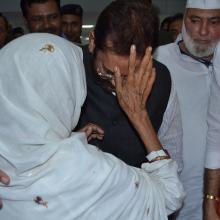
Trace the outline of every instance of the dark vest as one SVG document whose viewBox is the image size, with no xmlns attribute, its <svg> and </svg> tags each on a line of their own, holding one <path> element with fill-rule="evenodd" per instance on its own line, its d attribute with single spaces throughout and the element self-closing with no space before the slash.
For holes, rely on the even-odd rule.
<svg viewBox="0 0 220 220">
<path fill-rule="evenodd" d="M 90 143 L 98 147 L 105 152 L 110 153 L 121 159 L 128 164 L 133 166 L 140 167 L 141 164 L 147 161 L 145 157 L 147 153 L 141 140 L 125 114 L 117 102 L 117 98 L 108 91 L 102 88 L 97 82 L 96 74 L 93 68 L 92 56 L 88 51 L 88 47 L 83 47 L 84 59 L 87 83 L 87 98 L 83 108 L 78 128 L 90 122 L 98 125 L 104 129 L 105 133 L 103 141 L 97 140 L 91 140 Z M 170 94 L 171 86 L 171 80 L 169 71 L 165 66 L 154 60 L 154 64 L 157 73 L 155 82 L 150 96 L 147 102 L 147 110 L 154 128 L 158 132 L 162 122 L 164 112 L 165 112 Z"/>
</svg>

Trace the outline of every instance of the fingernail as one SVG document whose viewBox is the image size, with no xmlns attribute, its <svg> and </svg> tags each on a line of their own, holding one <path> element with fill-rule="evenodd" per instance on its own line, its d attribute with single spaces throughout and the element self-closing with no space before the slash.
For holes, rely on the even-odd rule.
<svg viewBox="0 0 220 220">
<path fill-rule="evenodd" d="M 152 47 L 150 47 L 152 46 L 148 47 L 148 51 L 151 52 L 152 51 Z"/>
<path fill-rule="evenodd" d="M 136 49 L 136 46 L 134 45 L 135 44 L 131 45 L 131 50 L 133 53 Z"/>
<path fill-rule="evenodd" d="M 8 185 L 9 183 L 9 179 L 4 177 L 1 177 L 1 182 L 4 184 Z"/>
</svg>

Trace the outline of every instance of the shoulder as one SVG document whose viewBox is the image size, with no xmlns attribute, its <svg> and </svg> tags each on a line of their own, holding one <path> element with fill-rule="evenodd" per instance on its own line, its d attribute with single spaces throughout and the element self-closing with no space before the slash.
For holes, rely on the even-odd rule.
<svg viewBox="0 0 220 220">
<path fill-rule="evenodd" d="M 171 78 L 170 73 L 168 69 L 165 65 L 158 61 L 154 59 L 153 61 L 155 69 L 156 69 L 156 81 L 160 79 L 162 79 L 159 81 L 166 80 L 168 82 L 172 81 L 171 80 Z"/>
<path fill-rule="evenodd" d="M 156 71 L 164 72 L 165 73 L 169 73 L 169 71 L 167 67 L 163 64 L 155 59 L 153 59 L 153 64 L 156 69 Z"/>
<path fill-rule="evenodd" d="M 176 47 L 177 46 L 176 43 L 171 43 L 166 45 L 160 46 L 156 49 L 154 53 L 154 57 L 157 59 L 158 56 L 163 56 L 163 55 L 165 56 L 171 53 Z"/>
</svg>

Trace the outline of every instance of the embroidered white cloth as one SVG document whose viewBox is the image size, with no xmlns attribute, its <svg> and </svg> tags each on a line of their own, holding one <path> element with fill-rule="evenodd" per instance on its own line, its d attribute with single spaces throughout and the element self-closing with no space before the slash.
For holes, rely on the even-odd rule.
<svg viewBox="0 0 220 220">
<path fill-rule="evenodd" d="M 13 41 L 3 48 L 0 55 L 0 169 L 4 170 L 11 178 L 10 186 L 0 185 L 0 196 L 3 200 L 4 206 L 0 213 L 0 219 L 9 220 L 37 220 L 41 219 L 50 220 L 114 220 L 118 219 L 125 220 L 166 220 L 168 215 L 180 207 L 184 193 L 182 186 L 177 177 L 177 164 L 171 160 L 158 161 L 151 164 L 143 164 L 141 169 L 130 167 L 112 155 L 103 152 L 88 144 L 84 133 L 70 133 L 76 125 L 80 114 L 80 110 L 86 95 L 86 87 L 81 49 L 60 37 L 48 34 L 29 34 Z"/>
<path fill-rule="evenodd" d="M 211 91 L 209 107 L 207 120 L 208 124 L 207 143 L 206 162 L 205 164 L 206 168 L 213 169 L 219 169 L 220 167 L 220 136 L 219 138 L 220 130 L 220 44 L 219 42 L 216 49 L 215 56 L 213 62 L 214 70 L 214 74 L 213 79 L 211 85 Z"/>
</svg>

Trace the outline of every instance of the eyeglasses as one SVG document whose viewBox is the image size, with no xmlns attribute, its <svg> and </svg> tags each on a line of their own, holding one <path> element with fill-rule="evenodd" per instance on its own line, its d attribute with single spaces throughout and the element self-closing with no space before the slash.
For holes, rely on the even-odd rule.
<svg viewBox="0 0 220 220">
<path fill-rule="evenodd" d="M 101 62 L 97 62 L 96 60 L 95 65 L 95 67 L 97 82 L 102 88 L 106 89 L 111 92 L 114 91 L 115 91 L 115 89 L 112 83 L 112 81 L 114 78 L 114 72 L 113 72 L 105 67 L 104 66 Z"/>
<path fill-rule="evenodd" d="M 96 63 L 96 71 L 99 77 L 104 80 L 110 81 L 114 79 L 114 72 L 113 72 L 102 65 L 102 63 L 98 63 L 97 65 Z"/>
<path fill-rule="evenodd" d="M 100 63 L 97 65 L 96 66 L 96 71 L 99 77 L 104 80 L 112 81 L 114 78 L 114 72 L 110 70 Z M 122 78 L 125 80 L 127 77 L 127 75 L 122 74 Z"/>
<path fill-rule="evenodd" d="M 108 90 L 109 91 L 115 91 L 115 88 L 113 84 L 112 85 L 112 80 L 114 80 L 115 76 L 114 77 L 114 72 L 105 67 L 102 63 L 103 62 L 96 61 L 95 64 L 95 68 L 97 75 L 97 81 L 101 86 L 102 87 Z M 122 79 L 126 81 L 127 75 L 122 75 Z"/>
</svg>

